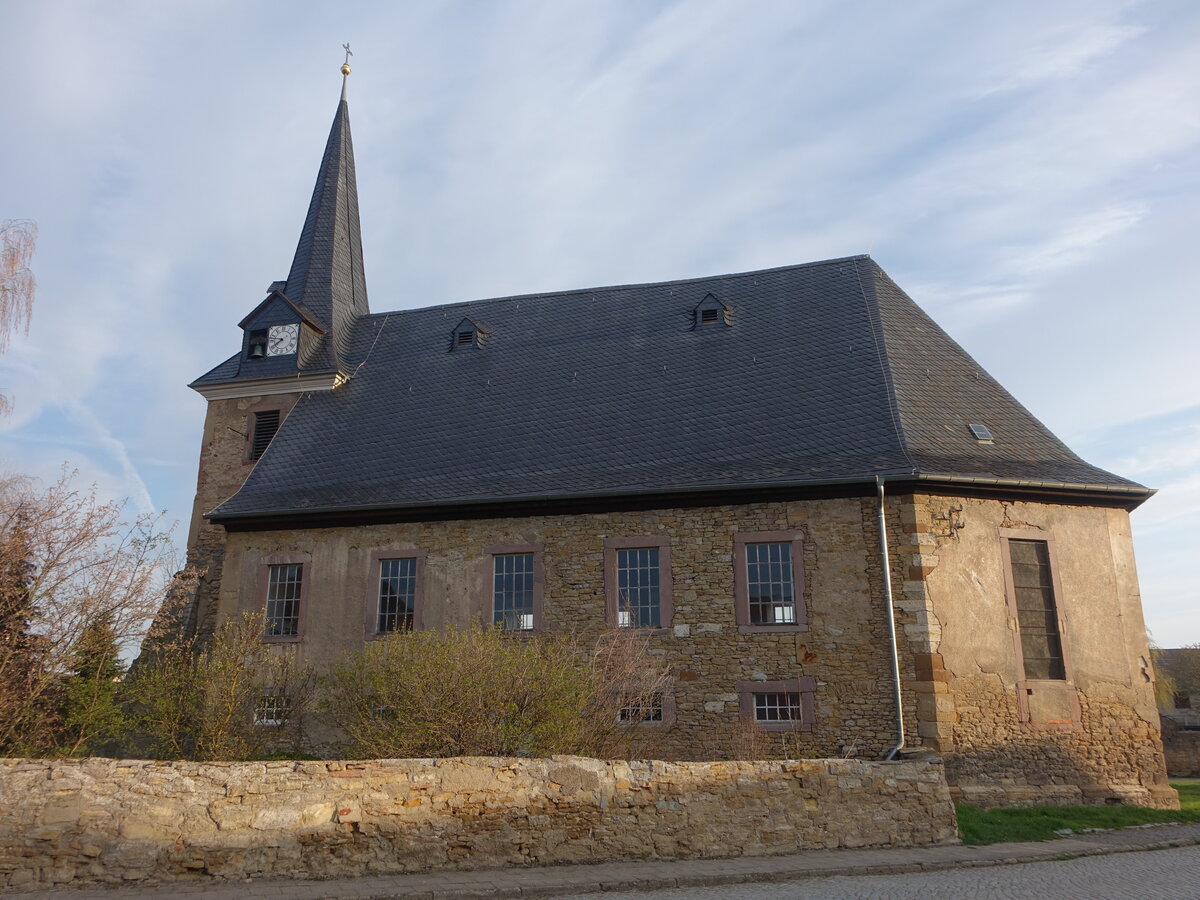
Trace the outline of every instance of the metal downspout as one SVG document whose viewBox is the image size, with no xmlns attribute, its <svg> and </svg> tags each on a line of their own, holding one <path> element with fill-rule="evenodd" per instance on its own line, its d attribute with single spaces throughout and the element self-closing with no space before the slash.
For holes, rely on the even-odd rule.
<svg viewBox="0 0 1200 900">
<path fill-rule="evenodd" d="M 903 711 L 898 649 L 895 626 L 895 617 L 888 540 L 886 526 L 884 478 L 877 475 L 876 480 L 878 496 L 878 518 L 882 560 L 882 566 L 893 683 L 893 691 L 896 716 L 897 743 L 891 749 L 884 760 L 893 760 L 905 745 L 905 729 Z"/>
</svg>

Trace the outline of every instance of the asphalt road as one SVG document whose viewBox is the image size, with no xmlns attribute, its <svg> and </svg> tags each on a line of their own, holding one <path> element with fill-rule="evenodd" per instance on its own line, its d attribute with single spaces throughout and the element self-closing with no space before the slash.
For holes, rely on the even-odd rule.
<svg viewBox="0 0 1200 900">
<path fill-rule="evenodd" d="M 884 876 L 872 875 L 813 878 L 779 884 L 761 883 L 623 893 L 593 893 L 569 895 L 569 900 L 617 900 L 624 897 L 651 900 L 844 900 L 1023 900 L 1027 898 L 1069 900 L 1193 900 L 1200 897 L 1200 846 L 1162 850 L 1130 852 L 1065 860 Z"/>
</svg>

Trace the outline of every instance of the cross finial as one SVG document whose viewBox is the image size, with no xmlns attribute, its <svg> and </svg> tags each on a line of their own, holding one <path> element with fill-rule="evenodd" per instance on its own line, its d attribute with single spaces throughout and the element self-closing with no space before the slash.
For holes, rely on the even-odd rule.
<svg viewBox="0 0 1200 900">
<path fill-rule="evenodd" d="M 343 75 L 342 100 L 346 100 L 346 92 L 348 76 L 351 72 L 351 68 L 349 64 L 349 58 L 353 55 L 348 42 L 342 45 L 345 52 L 345 60 L 340 70 Z"/>
</svg>

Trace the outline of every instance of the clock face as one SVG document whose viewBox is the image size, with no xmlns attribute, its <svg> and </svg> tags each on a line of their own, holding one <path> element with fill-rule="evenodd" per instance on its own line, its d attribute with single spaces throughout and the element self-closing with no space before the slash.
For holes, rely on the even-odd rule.
<svg viewBox="0 0 1200 900">
<path fill-rule="evenodd" d="M 296 352 L 298 342 L 299 324 L 288 324 L 286 325 L 270 326 L 267 344 L 267 356 L 273 356 L 291 355 Z"/>
</svg>

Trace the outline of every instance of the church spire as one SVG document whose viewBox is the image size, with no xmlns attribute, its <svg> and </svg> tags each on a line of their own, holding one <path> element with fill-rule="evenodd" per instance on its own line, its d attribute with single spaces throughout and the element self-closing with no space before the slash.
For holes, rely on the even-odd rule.
<svg viewBox="0 0 1200 900">
<path fill-rule="evenodd" d="M 324 152 L 311 201 L 284 291 L 289 299 L 301 305 L 330 330 L 335 364 L 340 365 L 346 357 L 351 328 L 356 318 L 369 312 L 363 264 L 355 170 L 346 89 L 349 73 L 349 46 L 345 45 L 346 61 L 341 68 L 343 76 L 342 94 Z"/>
</svg>

